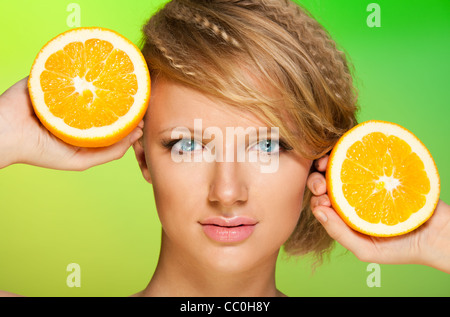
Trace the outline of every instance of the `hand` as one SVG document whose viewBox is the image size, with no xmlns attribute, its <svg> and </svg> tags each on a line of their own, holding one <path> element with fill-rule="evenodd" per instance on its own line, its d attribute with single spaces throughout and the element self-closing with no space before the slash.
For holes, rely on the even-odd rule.
<svg viewBox="0 0 450 317">
<path fill-rule="evenodd" d="M 440 200 L 434 213 L 430 219 L 418 228 L 409 233 L 393 237 L 374 237 L 357 232 L 348 226 L 339 216 L 332 207 L 326 191 L 326 181 L 324 175 L 328 161 L 328 155 L 315 161 L 315 166 L 318 172 L 312 172 L 307 181 L 307 185 L 314 195 L 311 200 L 311 207 L 314 215 L 321 223 L 331 237 L 354 254 L 360 260 L 366 262 L 393 264 L 421 264 L 430 266 L 450 274 L 450 206 Z"/>
<path fill-rule="evenodd" d="M 120 158 L 124 155 L 130 146 L 142 136 L 143 121 L 127 136 L 118 142 L 110 146 L 101 148 L 85 148 L 69 145 L 53 135 L 42 125 L 35 114 L 29 97 L 27 85 L 28 76 L 12 86 L 0 96 L 0 168 L 16 163 L 22 163 L 54 169 L 80 171 Z"/>
</svg>

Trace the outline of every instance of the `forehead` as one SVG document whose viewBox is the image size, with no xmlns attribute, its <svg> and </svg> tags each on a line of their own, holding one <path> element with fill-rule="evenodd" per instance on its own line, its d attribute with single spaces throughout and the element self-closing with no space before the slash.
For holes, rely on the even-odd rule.
<svg viewBox="0 0 450 317">
<path fill-rule="evenodd" d="M 185 126 L 194 124 L 194 119 L 202 119 L 202 125 L 205 127 L 211 126 L 222 127 L 262 127 L 267 126 L 262 121 L 253 114 L 248 111 L 243 111 L 186 86 L 163 78 L 159 78 L 152 82 L 152 94 L 145 119 L 147 125 L 153 130 L 161 130 L 182 125 Z"/>
</svg>

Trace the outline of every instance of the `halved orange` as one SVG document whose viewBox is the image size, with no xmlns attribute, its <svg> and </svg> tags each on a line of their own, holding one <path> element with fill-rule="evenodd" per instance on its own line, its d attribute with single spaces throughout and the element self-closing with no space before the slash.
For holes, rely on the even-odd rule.
<svg viewBox="0 0 450 317">
<path fill-rule="evenodd" d="M 333 207 L 340 216 L 349 226 L 358 231 L 373 236 L 394 236 L 407 233 L 420 226 L 431 217 L 439 200 L 440 188 L 440 180 L 436 165 L 430 153 L 423 143 L 411 132 L 398 124 L 383 121 L 371 120 L 357 125 L 342 136 L 331 152 L 326 174 L 328 195 Z"/>
<path fill-rule="evenodd" d="M 98 27 L 84 27 L 69 30 L 53 38 L 41 49 L 32 66 L 28 82 L 29 93 L 35 113 L 44 126 L 53 134 L 69 144 L 85 147 L 101 147 L 111 145 L 129 134 L 141 121 L 147 108 L 150 95 L 150 76 L 145 60 L 139 49 L 128 39 L 114 31 Z"/>
</svg>

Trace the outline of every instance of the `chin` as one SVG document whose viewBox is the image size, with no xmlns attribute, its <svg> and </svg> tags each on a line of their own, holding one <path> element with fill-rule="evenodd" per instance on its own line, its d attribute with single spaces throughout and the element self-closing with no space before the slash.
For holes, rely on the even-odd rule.
<svg viewBox="0 0 450 317">
<path fill-rule="evenodd" d="M 212 243 L 207 247 L 203 248 L 203 253 L 198 256 L 204 259 L 203 263 L 207 266 L 207 269 L 227 274 L 233 273 L 235 274 L 244 273 L 254 269 L 268 261 L 276 261 L 279 249 L 280 248 L 272 248 L 272 250 L 260 243 L 256 244 L 255 244 L 248 241 L 233 245 L 221 245 Z"/>
</svg>

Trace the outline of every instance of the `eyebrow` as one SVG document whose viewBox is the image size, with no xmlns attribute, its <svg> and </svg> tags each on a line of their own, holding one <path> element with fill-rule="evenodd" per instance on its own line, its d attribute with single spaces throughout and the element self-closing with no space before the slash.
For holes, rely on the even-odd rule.
<svg viewBox="0 0 450 317">
<path fill-rule="evenodd" d="M 205 130 L 212 127 L 207 127 L 201 130 L 196 130 L 190 127 L 180 126 L 175 126 L 173 127 L 164 129 L 160 131 L 159 131 L 158 135 L 161 135 L 167 132 L 175 131 L 180 132 L 184 132 L 185 130 L 189 130 L 191 135 L 194 135 L 199 134 L 203 137 Z M 250 128 L 252 128 L 256 130 L 256 134 L 259 139 L 260 132 L 259 129 L 264 128 L 268 129 L 267 132 L 267 137 L 272 137 L 272 128 L 277 128 L 275 127 L 262 126 L 260 127 L 254 127 L 250 126 L 245 128 L 241 127 L 229 127 L 235 129 L 241 128 L 245 131 Z M 236 134 L 236 130 L 233 130 L 233 134 Z M 281 139 L 283 138 L 279 135 L 277 136 Z M 226 130 L 224 134 L 226 135 Z M 247 132 L 246 135 L 248 134 Z"/>
</svg>

